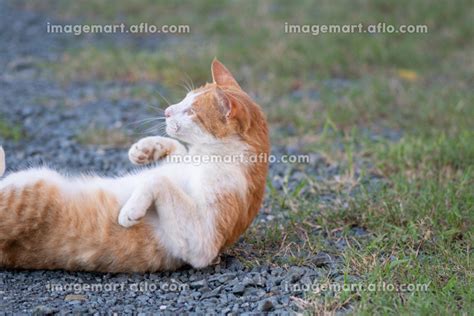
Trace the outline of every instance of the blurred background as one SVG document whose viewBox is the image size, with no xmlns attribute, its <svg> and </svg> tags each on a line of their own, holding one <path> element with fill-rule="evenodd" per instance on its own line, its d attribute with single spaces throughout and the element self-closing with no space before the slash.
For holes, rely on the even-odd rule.
<svg viewBox="0 0 474 316">
<path fill-rule="evenodd" d="M 152 0 L 42 1 L 0 1 L 0 143 L 4 145 L 11 170 L 33 163 L 48 163 L 60 169 L 114 174 L 131 168 L 125 150 L 139 137 L 164 132 L 153 120 L 169 103 L 175 103 L 184 97 L 187 86 L 199 86 L 211 80 L 210 63 L 216 56 L 231 70 L 244 89 L 262 106 L 268 118 L 274 155 L 298 154 L 310 156 L 309 164 L 271 164 L 265 202 L 258 218 L 239 244 L 226 252 L 239 260 L 246 269 L 271 265 L 285 268 L 306 267 L 325 282 L 382 281 L 397 283 L 430 283 L 429 291 L 421 293 L 371 292 L 357 291 L 321 295 L 299 293 L 294 310 L 308 309 L 322 314 L 351 310 L 368 313 L 447 314 L 472 310 L 472 247 L 474 167 L 474 6 L 471 0 L 441 1 L 391 1 L 369 0 L 337 1 L 234 1 L 156 1 Z M 47 24 L 113 24 L 190 25 L 190 34 L 47 34 Z M 285 34 L 285 23 L 302 25 L 355 24 L 426 25 L 429 32 L 420 34 L 383 33 L 367 34 Z M 300 279 L 306 270 L 295 270 L 290 279 Z"/>
<path fill-rule="evenodd" d="M 392 128 L 428 133 L 438 129 L 453 131 L 468 119 L 465 111 L 472 111 L 471 101 L 465 100 L 466 106 L 458 105 L 460 91 L 472 90 L 473 82 L 473 4 L 469 1 L 440 2 L 424 1 L 404 1 L 390 2 L 374 0 L 342 1 L 300 1 L 296 4 L 285 1 L 131 1 L 15 1 L 15 6 L 43 12 L 50 22 L 86 24 L 116 23 L 137 24 L 144 22 L 157 25 L 172 24 L 185 24 L 191 26 L 190 34 L 165 35 L 155 34 L 122 35 L 114 34 L 69 36 L 70 47 L 43 66 L 51 69 L 57 79 L 64 83 L 81 81 L 108 80 L 131 83 L 149 81 L 163 86 L 161 93 L 175 101 L 183 95 L 178 84 L 191 79 L 196 86 L 210 80 L 209 65 L 215 55 L 231 69 L 247 91 L 253 95 L 265 108 L 274 131 L 280 127 L 289 132 L 299 135 L 319 131 L 328 121 L 345 130 L 362 125 L 372 127 L 388 126 Z M 289 34 L 284 32 L 285 22 L 296 24 L 375 24 L 383 22 L 397 26 L 402 24 L 427 25 L 429 32 L 424 34 Z M 157 98 L 156 94 L 136 89 L 135 93 L 145 100 Z"/>
</svg>

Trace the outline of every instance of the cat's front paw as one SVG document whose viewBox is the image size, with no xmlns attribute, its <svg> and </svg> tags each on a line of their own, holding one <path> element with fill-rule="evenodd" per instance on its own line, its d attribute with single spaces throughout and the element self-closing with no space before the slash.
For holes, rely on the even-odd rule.
<svg viewBox="0 0 474 316">
<path fill-rule="evenodd" d="M 147 137 L 140 140 L 131 147 L 128 154 L 130 161 L 134 164 L 139 165 L 148 164 L 158 160 L 164 157 L 169 154 L 170 150 L 165 142 L 162 137 Z"/>
</svg>

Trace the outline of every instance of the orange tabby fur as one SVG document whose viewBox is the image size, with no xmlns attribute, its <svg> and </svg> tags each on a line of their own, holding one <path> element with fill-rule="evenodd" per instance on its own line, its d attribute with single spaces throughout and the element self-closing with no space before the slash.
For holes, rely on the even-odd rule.
<svg viewBox="0 0 474 316">
<path fill-rule="evenodd" d="M 59 269 L 110 272 L 141 272 L 175 268 L 179 265 L 177 261 L 167 257 L 166 253 L 152 236 L 151 227 L 143 222 L 129 229 L 123 228 L 116 223 L 119 207 L 117 201 L 110 195 L 102 191 L 98 191 L 92 194 L 70 198 L 62 198 L 58 188 L 43 181 L 39 181 L 32 185 L 26 186 L 20 189 L 10 189 L 0 192 L 0 266 L 12 268 L 39 269 Z"/>
</svg>

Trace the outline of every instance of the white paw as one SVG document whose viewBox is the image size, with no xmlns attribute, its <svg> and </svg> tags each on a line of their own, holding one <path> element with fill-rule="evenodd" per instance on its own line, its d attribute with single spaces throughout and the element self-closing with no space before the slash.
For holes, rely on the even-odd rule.
<svg viewBox="0 0 474 316">
<path fill-rule="evenodd" d="M 133 226 L 139 223 L 139 221 L 143 218 L 145 214 L 142 214 L 139 210 L 134 208 L 127 205 L 125 205 L 121 210 L 119 214 L 118 223 L 122 226 L 128 228 Z"/>
<path fill-rule="evenodd" d="M 166 142 L 163 141 L 161 137 L 147 137 L 142 139 L 133 145 L 130 149 L 128 154 L 130 160 L 133 164 L 140 165 L 147 164 L 158 160 L 169 154 L 170 150 L 167 146 Z"/>
</svg>

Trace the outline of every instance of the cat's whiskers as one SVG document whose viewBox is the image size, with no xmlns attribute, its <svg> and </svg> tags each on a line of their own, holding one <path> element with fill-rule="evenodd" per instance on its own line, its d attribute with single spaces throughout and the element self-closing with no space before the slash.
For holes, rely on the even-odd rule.
<svg viewBox="0 0 474 316">
<path fill-rule="evenodd" d="M 165 122 L 162 121 L 157 124 L 154 124 L 151 126 L 142 131 L 140 134 L 144 135 L 155 134 L 165 135 L 166 126 L 166 122 Z"/>
<path fill-rule="evenodd" d="M 189 79 L 191 90 L 195 90 L 195 88 L 194 83 L 192 79 L 189 75 L 189 74 L 185 72 L 185 74 L 187 78 L 188 81 Z"/>
<path fill-rule="evenodd" d="M 161 107 L 153 105 L 147 105 L 147 107 L 154 111 L 158 112 L 159 113 L 164 113 L 165 109 Z"/>
<path fill-rule="evenodd" d="M 126 125 L 139 125 L 151 123 L 153 122 L 166 120 L 166 118 L 164 117 L 152 117 L 150 118 L 146 118 L 135 121 L 128 124 Z"/>
<path fill-rule="evenodd" d="M 166 102 L 167 106 L 170 106 L 171 104 L 168 100 L 168 99 L 163 96 L 158 90 L 156 90 L 157 94 Z"/>
<path fill-rule="evenodd" d="M 183 79 L 181 79 L 182 84 L 178 85 L 183 88 L 184 88 L 184 89 L 186 93 L 186 94 L 190 92 L 191 91 L 191 87 L 189 86 L 188 82 L 187 82 Z"/>
</svg>

